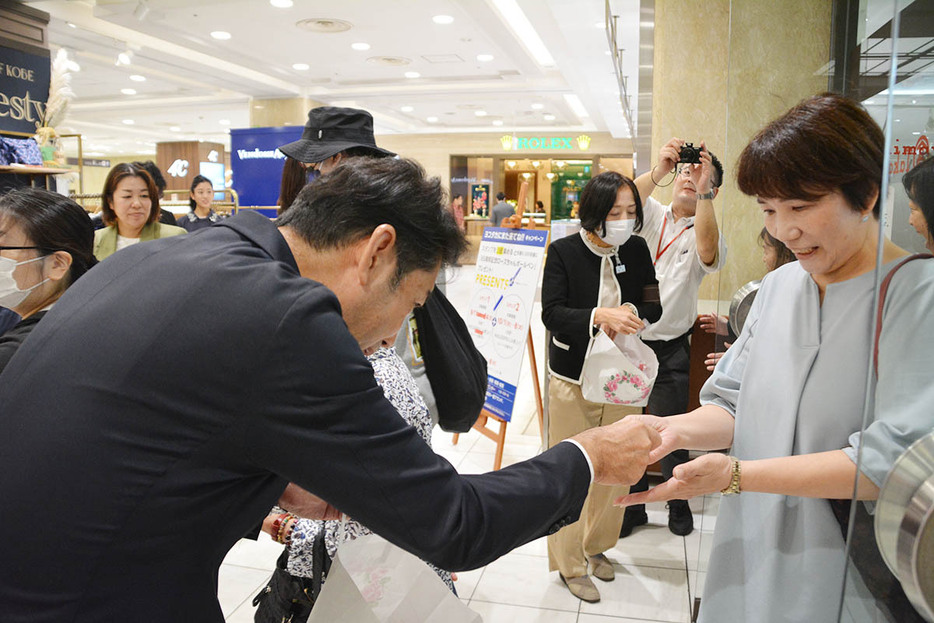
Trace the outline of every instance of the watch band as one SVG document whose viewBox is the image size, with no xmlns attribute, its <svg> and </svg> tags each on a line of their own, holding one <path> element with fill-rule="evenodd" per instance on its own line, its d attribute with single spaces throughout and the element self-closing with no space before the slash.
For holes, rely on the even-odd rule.
<svg viewBox="0 0 934 623">
<path fill-rule="evenodd" d="M 733 495 L 741 493 L 741 466 L 740 461 L 736 457 L 730 456 L 731 464 L 732 462 L 731 473 L 731 480 L 728 486 L 721 491 L 721 495 Z"/>
<path fill-rule="evenodd" d="M 715 197 L 715 192 L 712 190 L 706 193 L 698 193 L 695 197 L 699 200 L 711 200 Z"/>
</svg>

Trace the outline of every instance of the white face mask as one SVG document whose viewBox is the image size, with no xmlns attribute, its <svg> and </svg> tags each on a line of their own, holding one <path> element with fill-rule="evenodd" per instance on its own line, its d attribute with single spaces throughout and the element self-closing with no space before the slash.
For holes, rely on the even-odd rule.
<svg viewBox="0 0 934 623">
<path fill-rule="evenodd" d="M 608 244 L 615 246 L 621 246 L 626 243 L 632 234 L 634 229 L 635 219 L 625 219 L 621 220 L 605 221 L 606 235 L 600 238 Z"/>
<path fill-rule="evenodd" d="M 41 260 L 48 256 L 42 256 L 34 259 L 17 262 L 9 258 L 0 257 L 0 307 L 4 307 L 12 309 L 19 305 L 34 289 L 39 287 L 49 279 L 47 278 L 31 287 L 23 290 L 19 288 L 13 276 L 13 273 L 17 266 Z"/>
</svg>

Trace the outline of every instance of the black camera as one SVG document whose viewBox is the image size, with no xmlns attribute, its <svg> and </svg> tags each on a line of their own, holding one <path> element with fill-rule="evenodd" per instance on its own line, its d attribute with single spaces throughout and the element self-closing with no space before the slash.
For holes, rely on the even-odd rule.
<svg viewBox="0 0 934 623">
<path fill-rule="evenodd" d="M 701 148 L 694 147 L 692 143 L 686 143 L 680 148 L 679 158 L 680 163 L 686 164 L 695 163 L 700 164 L 700 158 Z"/>
</svg>

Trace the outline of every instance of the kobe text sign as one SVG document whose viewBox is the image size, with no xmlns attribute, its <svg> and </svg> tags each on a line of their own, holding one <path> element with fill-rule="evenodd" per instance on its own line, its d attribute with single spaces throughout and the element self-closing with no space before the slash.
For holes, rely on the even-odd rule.
<svg viewBox="0 0 934 623">
<path fill-rule="evenodd" d="M 48 56 L 40 56 L 5 47 L 0 46 L 0 130 L 14 132 L 33 133 L 42 122 L 49 93 L 50 69 L 50 60 Z"/>
<path fill-rule="evenodd" d="M 487 227 L 484 231 L 478 255 L 476 274 L 467 323 L 475 343 L 488 362 L 488 387 L 484 408 L 507 421 L 511 419 L 535 295 L 547 240 L 547 231 Z"/>
</svg>

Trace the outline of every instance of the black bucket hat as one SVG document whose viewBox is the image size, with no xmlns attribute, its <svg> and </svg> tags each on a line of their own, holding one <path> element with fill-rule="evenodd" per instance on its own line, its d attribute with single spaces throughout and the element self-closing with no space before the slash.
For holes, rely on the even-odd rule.
<svg viewBox="0 0 934 623">
<path fill-rule="evenodd" d="M 301 139 L 279 147 L 281 152 L 294 159 L 306 163 L 319 163 L 338 153 L 347 149 L 360 147 L 368 149 L 374 157 L 391 157 L 397 154 L 376 146 L 373 130 L 373 119 L 369 112 L 359 109 L 324 106 L 310 110 Z"/>
</svg>

